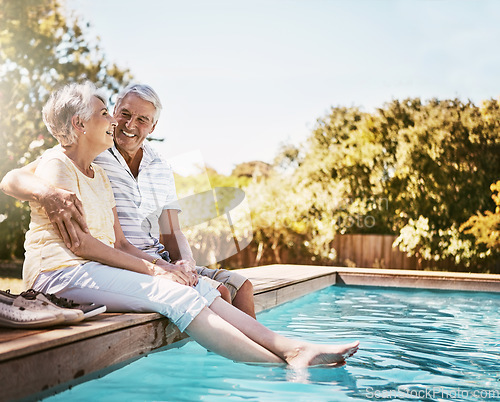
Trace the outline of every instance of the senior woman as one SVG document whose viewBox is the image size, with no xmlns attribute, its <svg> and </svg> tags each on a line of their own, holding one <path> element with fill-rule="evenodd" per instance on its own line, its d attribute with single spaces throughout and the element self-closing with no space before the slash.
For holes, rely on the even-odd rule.
<svg viewBox="0 0 500 402">
<path fill-rule="evenodd" d="M 106 304 L 108 311 L 157 312 L 167 317 L 177 326 L 206 348 L 235 361 L 285 363 L 293 367 L 302 367 L 321 364 L 337 364 L 356 352 L 359 342 L 340 345 L 318 345 L 290 339 L 275 333 L 221 299 L 219 292 L 209 284 L 186 269 L 180 277 L 173 277 L 161 267 L 169 264 L 161 260 L 150 261 L 151 257 L 133 246 L 127 241 L 120 227 L 110 184 L 103 170 L 92 162 L 95 157 L 113 144 L 113 130 L 117 123 L 107 110 L 105 99 L 92 83 L 70 84 L 53 93 L 43 109 L 43 118 L 51 134 L 59 141 L 60 146 L 43 155 L 35 173 L 53 185 L 76 193 L 82 202 L 90 233 L 79 232 L 80 243 L 77 248 L 68 249 L 53 227 L 41 206 L 35 202 L 31 202 L 31 221 L 25 244 L 26 252 L 23 274 L 27 284 L 37 290 L 72 299 L 80 303 L 91 302 Z"/>
</svg>

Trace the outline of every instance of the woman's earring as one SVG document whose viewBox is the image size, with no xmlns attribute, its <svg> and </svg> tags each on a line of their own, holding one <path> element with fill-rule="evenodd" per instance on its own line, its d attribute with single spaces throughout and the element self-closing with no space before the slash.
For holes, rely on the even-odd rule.
<svg viewBox="0 0 500 402">
<path fill-rule="evenodd" d="M 86 135 L 86 131 L 84 131 L 83 134 Z"/>
</svg>

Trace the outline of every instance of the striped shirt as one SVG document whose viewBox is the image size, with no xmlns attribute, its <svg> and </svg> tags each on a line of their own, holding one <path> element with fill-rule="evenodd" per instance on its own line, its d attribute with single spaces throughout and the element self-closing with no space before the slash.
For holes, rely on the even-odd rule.
<svg viewBox="0 0 500 402">
<path fill-rule="evenodd" d="M 124 159 L 115 146 L 100 154 L 94 161 L 105 170 L 111 183 L 116 203 L 118 217 L 125 236 L 129 242 L 138 248 L 152 255 L 164 251 L 164 247 L 159 241 L 159 226 L 158 221 L 163 209 L 180 209 L 177 198 L 173 172 L 171 166 L 157 154 L 157 152 L 145 141 L 142 145 L 143 155 L 139 168 L 139 175 L 135 178 Z"/>
</svg>

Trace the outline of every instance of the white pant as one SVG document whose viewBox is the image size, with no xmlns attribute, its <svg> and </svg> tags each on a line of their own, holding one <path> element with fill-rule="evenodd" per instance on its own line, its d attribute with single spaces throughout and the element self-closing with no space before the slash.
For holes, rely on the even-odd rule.
<svg viewBox="0 0 500 402">
<path fill-rule="evenodd" d="M 183 332 L 190 323 L 201 311 L 205 307 L 210 305 L 221 294 L 201 277 L 195 287 L 189 287 L 158 276 L 151 276 L 108 266 L 95 262 L 88 262 L 77 266 L 41 273 L 35 282 L 34 287 L 38 291 L 55 294 L 60 297 L 71 299 L 79 303 L 87 303 L 92 302 L 106 305 L 109 312 L 157 312 L 167 317 Z"/>
</svg>

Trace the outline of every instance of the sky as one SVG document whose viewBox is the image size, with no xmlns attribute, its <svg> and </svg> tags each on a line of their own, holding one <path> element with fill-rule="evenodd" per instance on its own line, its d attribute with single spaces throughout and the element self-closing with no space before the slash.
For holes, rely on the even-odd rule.
<svg viewBox="0 0 500 402">
<path fill-rule="evenodd" d="M 173 158 L 182 170 L 182 161 L 210 166 L 223 174 L 229 174 L 237 164 L 255 160 L 272 162 L 282 145 L 289 144 L 302 147 L 315 126 L 317 119 L 326 116 L 331 107 L 356 106 L 370 112 L 390 101 L 410 97 L 471 100 L 478 105 L 484 99 L 499 98 L 500 92 L 500 1 L 490 0 L 207 0 L 66 0 L 67 7 L 78 15 L 81 21 L 89 22 L 88 38 L 100 37 L 100 45 L 108 60 L 131 70 L 136 82 L 149 84 L 158 92 L 164 108 L 154 135 L 166 139 L 155 146 L 168 158 Z"/>
</svg>

